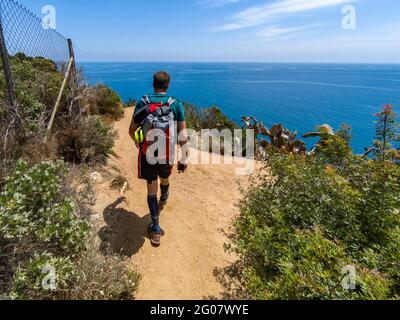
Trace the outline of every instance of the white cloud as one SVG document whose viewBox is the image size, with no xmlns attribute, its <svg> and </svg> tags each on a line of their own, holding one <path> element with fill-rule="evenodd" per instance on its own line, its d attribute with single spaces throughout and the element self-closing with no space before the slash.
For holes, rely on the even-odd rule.
<svg viewBox="0 0 400 320">
<path fill-rule="evenodd" d="M 281 0 L 271 3 L 269 2 L 263 5 L 250 7 L 232 16 L 229 22 L 213 29 L 213 31 L 218 31 L 237 30 L 261 25 L 276 18 L 288 15 L 292 15 L 297 13 L 304 12 L 342 5 L 357 1 L 358 0 Z"/>
<path fill-rule="evenodd" d="M 199 0 L 198 3 L 200 5 L 207 8 L 216 7 L 221 7 L 230 4 L 238 3 L 241 0 Z"/>
<path fill-rule="evenodd" d="M 292 27 L 284 27 L 270 26 L 266 27 L 258 32 L 256 33 L 257 37 L 267 40 L 287 39 L 300 34 L 307 30 L 315 28 L 321 25 L 322 24 L 310 24 L 308 25 Z"/>
<path fill-rule="evenodd" d="M 315 62 L 360 63 L 400 63 L 400 57 L 397 52 L 400 52 L 400 22 L 383 25 L 373 25 L 353 31 L 348 31 L 342 30 L 342 32 L 324 36 L 322 32 L 321 37 L 293 37 L 293 35 L 297 35 L 303 31 L 291 30 L 287 33 L 272 30 L 269 35 L 275 34 L 276 38 L 267 39 L 267 41 L 273 41 L 281 37 L 278 41 L 271 43 L 264 44 L 259 40 L 262 38 L 253 38 L 241 43 L 237 43 L 236 53 L 238 58 L 245 57 L 244 61 L 285 62 Z M 253 48 L 257 46 L 258 50 L 248 50 L 248 48 Z M 286 29 L 284 28 L 276 27 L 278 29 Z"/>
</svg>

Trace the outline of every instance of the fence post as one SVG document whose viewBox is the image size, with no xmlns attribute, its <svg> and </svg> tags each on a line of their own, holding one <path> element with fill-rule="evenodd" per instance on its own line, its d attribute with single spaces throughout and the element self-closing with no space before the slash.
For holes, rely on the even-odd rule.
<svg viewBox="0 0 400 320">
<path fill-rule="evenodd" d="M 72 70 L 73 78 L 75 77 L 76 71 L 75 57 L 74 52 L 73 46 L 72 39 L 67 39 L 68 43 L 69 52 L 70 56 L 70 60 L 72 57 L 73 61 Z"/>
<path fill-rule="evenodd" d="M 76 99 L 76 95 L 78 83 L 76 68 L 75 57 L 72 39 L 67 39 L 69 52 L 70 58 L 73 62 L 72 63 L 71 70 L 70 83 L 72 86 L 72 102 L 69 109 L 70 117 L 72 113 L 72 109 L 74 106 L 80 109 L 80 104 L 79 99 L 77 102 Z"/>
<path fill-rule="evenodd" d="M 14 83 L 12 75 L 11 70 L 8 53 L 6 46 L 3 27 L 3 18 L 1 14 L 1 7 L 0 8 L 0 55 L 2 62 L 3 69 L 6 82 L 9 100 L 10 104 L 12 108 L 16 108 L 17 104 L 17 102 L 15 90 Z M 1 2 L 0 5 L 1 6 Z"/>
<path fill-rule="evenodd" d="M 69 77 L 72 70 L 72 66 L 74 62 L 74 58 L 71 58 L 68 64 L 67 70 L 63 81 L 57 98 L 48 126 L 44 142 L 47 142 L 48 138 L 49 138 L 58 108 L 62 98 L 63 93 Z"/>
</svg>

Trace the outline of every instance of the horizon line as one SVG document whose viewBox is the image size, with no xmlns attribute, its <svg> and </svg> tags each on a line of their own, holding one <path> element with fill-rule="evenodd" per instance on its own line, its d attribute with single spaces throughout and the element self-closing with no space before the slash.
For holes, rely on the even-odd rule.
<svg viewBox="0 0 400 320">
<path fill-rule="evenodd" d="M 79 64 L 80 63 L 221 63 L 231 63 L 256 64 L 338 64 L 369 65 L 373 64 L 380 65 L 400 65 L 400 61 L 398 62 L 338 62 L 324 62 L 302 61 L 217 61 L 219 60 L 213 61 L 196 61 L 168 60 L 164 61 L 160 60 L 149 61 L 135 60 L 79 60 L 75 61 Z"/>
</svg>

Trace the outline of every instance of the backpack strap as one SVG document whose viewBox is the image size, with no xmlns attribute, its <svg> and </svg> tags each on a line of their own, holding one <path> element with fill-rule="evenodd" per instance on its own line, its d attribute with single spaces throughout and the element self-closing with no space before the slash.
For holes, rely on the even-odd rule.
<svg viewBox="0 0 400 320">
<path fill-rule="evenodd" d="M 143 97 L 142 100 L 143 105 L 146 106 L 151 104 L 151 102 L 149 98 L 150 97 L 146 95 L 146 96 Z"/>
<path fill-rule="evenodd" d="M 169 107 L 173 105 L 176 101 L 176 99 L 175 99 L 171 97 L 170 97 L 166 103 L 163 105 Z"/>
</svg>

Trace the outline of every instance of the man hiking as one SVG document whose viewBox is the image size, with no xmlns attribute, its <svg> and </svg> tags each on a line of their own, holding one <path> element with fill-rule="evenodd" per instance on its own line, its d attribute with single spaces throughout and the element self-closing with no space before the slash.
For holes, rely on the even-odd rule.
<svg viewBox="0 0 400 320">
<path fill-rule="evenodd" d="M 153 246 L 159 246 L 161 243 L 161 229 L 159 221 L 160 214 L 166 205 L 169 197 L 169 189 L 170 185 L 169 178 L 172 173 L 175 153 L 175 148 L 177 139 L 182 150 L 187 142 L 187 138 L 184 107 L 182 102 L 172 97 L 167 94 L 170 85 L 171 79 L 170 75 L 166 72 L 160 71 L 154 75 L 153 83 L 154 93 L 143 97 L 137 104 L 129 131 L 131 137 L 139 150 L 138 165 L 138 173 L 139 179 L 147 180 L 148 200 L 148 204 L 151 216 L 152 222 L 149 227 L 149 233 L 151 242 Z M 178 161 L 178 172 L 184 172 L 187 168 L 186 161 Z M 161 193 L 160 200 L 158 201 L 159 178 Z M 186 151 L 181 154 L 186 157 L 187 153 Z"/>
</svg>

